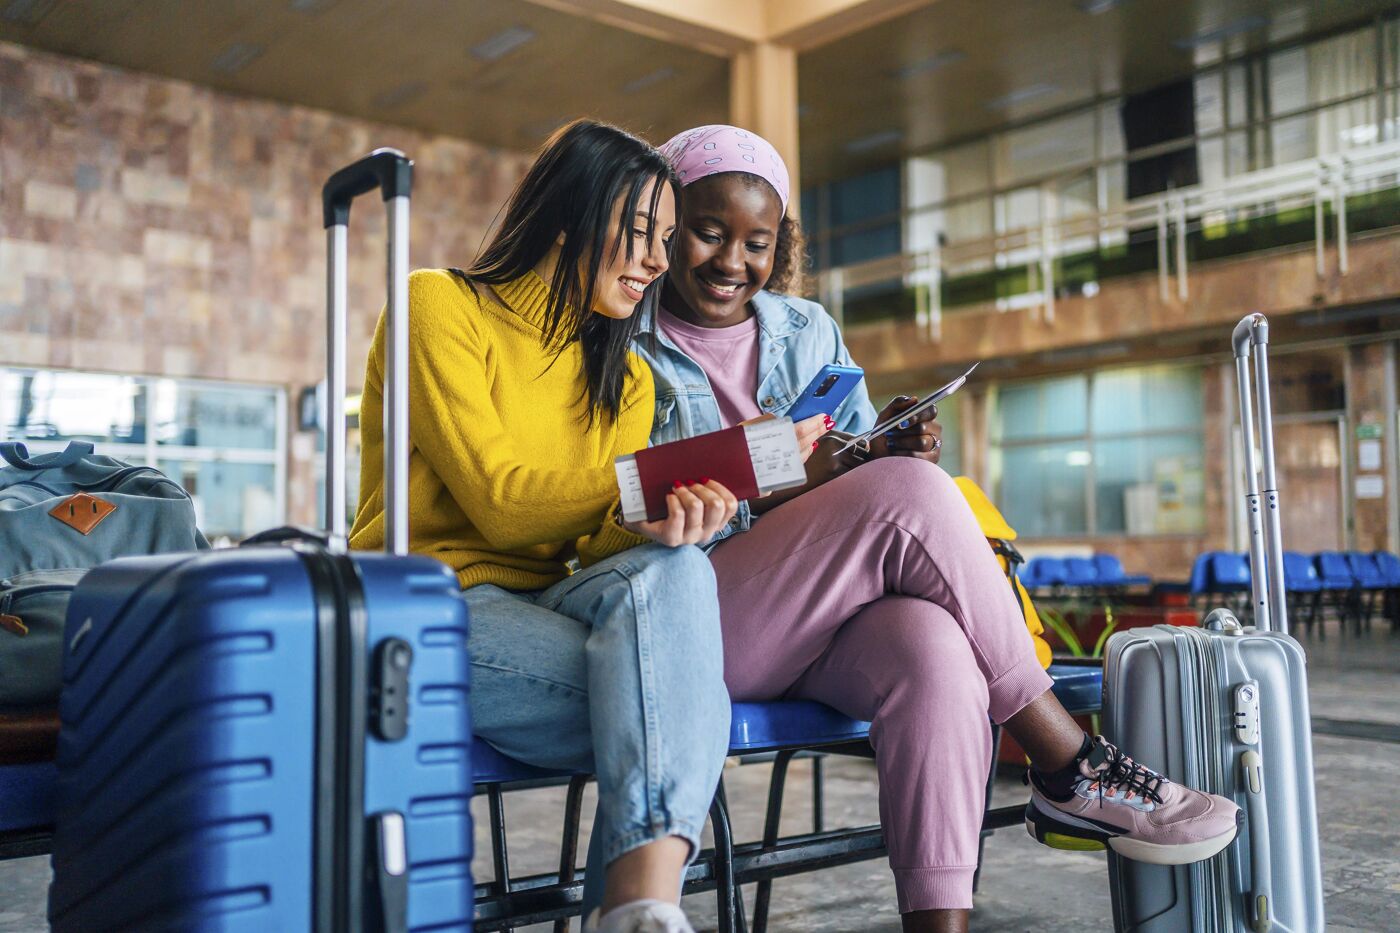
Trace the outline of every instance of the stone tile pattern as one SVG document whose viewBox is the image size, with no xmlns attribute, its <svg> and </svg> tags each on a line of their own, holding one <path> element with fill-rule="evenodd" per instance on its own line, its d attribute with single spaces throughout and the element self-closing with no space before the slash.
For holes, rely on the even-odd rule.
<svg viewBox="0 0 1400 933">
<path fill-rule="evenodd" d="M 472 260 L 496 213 L 529 163 L 530 156 L 300 107 L 227 95 L 197 86 L 0 43 L 0 363 L 283 384 L 293 405 L 299 390 L 324 374 L 325 242 L 319 200 L 321 183 L 338 167 L 380 145 L 401 148 L 416 160 L 410 259 L 412 266 L 466 265 Z M 357 385 L 384 293 L 385 214 L 375 200 L 364 200 L 351 215 L 349 381 Z M 292 462 L 289 519 L 312 521 L 310 464 Z"/>
</svg>

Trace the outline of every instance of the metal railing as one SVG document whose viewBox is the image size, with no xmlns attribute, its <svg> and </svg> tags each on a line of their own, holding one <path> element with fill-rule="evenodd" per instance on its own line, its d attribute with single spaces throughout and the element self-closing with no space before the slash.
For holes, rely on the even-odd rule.
<svg viewBox="0 0 1400 933">
<path fill-rule="evenodd" d="M 914 290 L 916 324 L 930 340 L 939 340 L 943 313 L 941 289 L 951 270 L 1004 270 L 1025 267 L 1027 287 L 1014 307 L 1036 306 L 1046 321 L 1054 321 L 1057 260 L 1128 243 L 1132 231 L 1155 231 L 1155 268 L 1161 301 L 1188 300 L 1190 290 L 1187 234 L 1244 217 L 1259 218 L 1310 207 L 1314 219 L 1313 242 L 1318 277 L 1326 276 L 1327 215 L 1333 218 L 1337 273 L 1348 274 L 1348 196 L 1400 188 L 1400 140 L 1233 176 L 1219 186 L 1195 186 L 1131 201 L 1118 208 L 1059 218 L 1054 194 L 1043 188 L 1039 224 L 982 238 L 830 268 L 815 275 L 815 294 L 838 320 L 842 320 L 847 291 L 894 283 Z M 1003 311 L 1013 304 L 1001 301 Z"/>
</svg>

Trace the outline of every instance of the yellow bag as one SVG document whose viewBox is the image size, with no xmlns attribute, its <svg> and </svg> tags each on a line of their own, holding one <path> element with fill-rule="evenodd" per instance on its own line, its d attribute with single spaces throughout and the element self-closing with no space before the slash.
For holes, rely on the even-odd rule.
<svg viewBox="0 0 1400 933">
<path fill-rule="evenodd" d="M 1018 535 L 981 489 L 969 477 L 955 477 L 956 483 L 971 507 L 981 530 L 996 554 L 1020 602 L 1024 617 L 1035 647 L 1036 656 L 1044 668 L 1051 664 L 1051 648 L 1042 636 L 1044 627 L 1028 594 L 1018 577 L 1018 570 L 1024 559 L 1011 543 Z"/>
</svg>

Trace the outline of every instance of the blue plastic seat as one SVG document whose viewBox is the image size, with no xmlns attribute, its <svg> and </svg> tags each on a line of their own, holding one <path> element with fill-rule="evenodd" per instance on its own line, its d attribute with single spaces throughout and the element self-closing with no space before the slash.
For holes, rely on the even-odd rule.
<svg viewBox="0 0 1400 933">
<path fill-rule="evenodd" d="M 1100 553 L 1093 556 L 1093 561 L 1098 574 L 1099 584 L 1118 586 L 1146 585 L 1151 583 L 1151 577 L 1144 575 L 1130 575 L 1125 573 L 1122 563 L 1116 555 Z"/>
<path fill-rule="evenodd" d="M 471 756 L 474 784 L 509 783 L 546 779 L 570 777 L 574 772 L 536 767 L 513 759 L 501 753 L 480 738 L 473 737 Z"/>
<path fill-rule="evenodd" d="M 53 825 L 55 813 L 55 790 L 57 786 L 57 772 L 55 764 L 51 762 L 0 766 L 0 832 L 7 832 L 39 829 Z"/>
<path fill-rule="evenodd" d="M 1323 588 L 1316 569 L 1312 561 L 1307 555 L 1296 552 L 1284 552 L 1283 559 L 1285 590 L 1291 593 L 1315 593 Z"/>
<path fill-rule="evenodd" d="M 1052 664 L 1047 671 L 1053 679 L 1052 691 L 1067 711 L 1074 713 L 1098 711 L 1102 705 L 1103 671 L 1101 667 L 1064 664 Z"/>
<path fill-rule="evenodd" d="M 1205 552 L 1197 556 L 1193 564 L 1188 585 L 1189 593 L 1193 596 L 1209 593 L 1210 567 L 1210 562 L 1215 552 Z"/>
<path fill-rule="evenodd" d="M 813 701 L 791 700 L 790 701 L 742 702 L 732 704 L 730 753 L 747 753 L 796 746 L 820 746 L 860 740 L 868 737 L 870 724 L 843 715 L 826 705 Z"/>
<path fill-rule="evenodd" d="M 1061 558 L 1047 557 L 1036 557 L 1029 561 L 1027 567 L 1027 576 L 1034 581 L 1034 587 L 1045 587 L 1063 584 L 1067 582 L 1068 572 L 1064 562 Z"/>
<path fill-rule="evenodd" d="M 1323 590 L 1351 590 L 1355 585 L 1355 579 L 1350 565 L 1345 556 L 1337 552 L 1321 552 L 1314 556 L 1314 562 Z"/>
<path fill-rule="evenodd" d="M 1213 552 L 1209 564 L 1209 573 L 1208 592 L 1223 593 L 1244 591 L 1250 588 L 1250 569 L 1246 555 L 1229 552 Z"/>
<path fill-rule="evenodd" d="M 1345 556 L 1356 584 L 1362 589 L 1373 590 L 1386 588 L 1385 578 L 1371 554 L 1356 552 L 1347 552 Z"/>
<path fill-rule="evenodd" d="M 1388 551 L 1376 551 L 1372 555 L 1380 572 L 1385 584 L 1389 588 L 1400 588 L 1400 556 Z"/>
<path fill-rule="evenodd" d="M 1101 584 L 1097 568 L 1091 559 L 1082 557 L 1068 557 L 1063 560 L 1065 571 L 1064 585 L 1078 587 L 1092 587 Z"/>
</svg>

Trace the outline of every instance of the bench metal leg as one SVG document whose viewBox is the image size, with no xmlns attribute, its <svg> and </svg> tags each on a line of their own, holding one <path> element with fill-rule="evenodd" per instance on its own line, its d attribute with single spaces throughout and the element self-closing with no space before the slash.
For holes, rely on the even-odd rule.
<svg viewBox="0 0 1400 933">
<path fill-rule="evenodd" d="M 786 778 L 789 766 L 796 751 L 783 751 L 778 754 L 773 763 L 762 843 L 766 847 L 775 844 L 778 838 Z M 755 899 L 753 933 L 766 933 L 768 912 L 771 897 L 772 879 L 766 879 L 758 882 Z M 814 764 L 820 760 L 814 758 Z"/>
<path fill-rule="evenodd" d="M 490 784 L 487 789 L 490 813 L 490 824 L 492 855 L 496 881 L 499 891 L 504 894 L 510 893 L 511 887 L 509 870 L 503 795 L 499 784 Z M 513 933 L 514 925 L 507 925 L 501 929 L 506 933 Z"/>
<path fill-rule="evenodd" d="M 581 814 L 584 791 L 589 779 L 586 775 L 578 775 L 571 778 L 567 794 L 560 859 L 559 880 L 561 884 L 571 883 L 575 879 L 577 861 Z M 569 933 L 572 920 L 566 916 L 555 921 L 553 929 L 555 933 Z"/>
<path fill-rule="evenodd" d="M 1003 732 L 1002 726 L 993 724 L 991 728 L 992 738 L 992 746 L 991 761 L 985 789 L 984 813 L 991 810 L 995 778 L 997 773 L 998 758 Z M 977 864 L 973 880 L 973 893 L 977 892 L 980 879 L 985 842 L 993 830 L 982 829 L 979 834 L 979 842 L 977 858 Z"/>
<path fill-rule="evenodd" d="M 819 752 L 814 755 L 812 768 L 813 776 L 813 833 L 819 833 L 824 831 L 824 755 Z"/>
<path fill-rule="evenodd" d="M 715 840 L 715 868 L 718 933 L 747 933 L 741 893 L 735 881 L 734 860 L 734 844 L 724 784 L 721 776 L 711 808 L 711 817 Z"/>
</svg>

